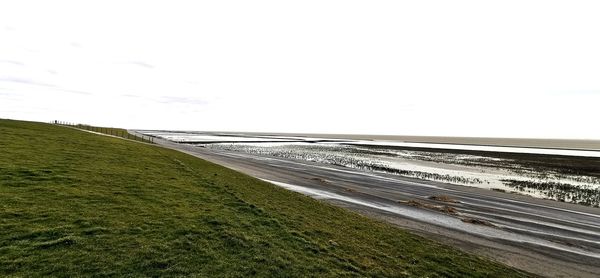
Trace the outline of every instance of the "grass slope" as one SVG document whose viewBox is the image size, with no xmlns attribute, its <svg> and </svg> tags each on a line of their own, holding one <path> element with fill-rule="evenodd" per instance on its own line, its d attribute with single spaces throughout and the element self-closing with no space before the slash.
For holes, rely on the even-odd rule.
<svg viewBox="0 0 600 278">
<path fill-rule="evenodd" d="M 249 275 L 286 277 L 295 276 L 438 276 L 509 277 L 526 275 L 507 267 L 437 244 L 394 227 L 283 189 L 200 159 L 160 147 L 88 133 L 69 128 L 38 123 L 0 120 L 0 276 L 159 276 L 191 275 L 240 277 Z"/>
</svg>

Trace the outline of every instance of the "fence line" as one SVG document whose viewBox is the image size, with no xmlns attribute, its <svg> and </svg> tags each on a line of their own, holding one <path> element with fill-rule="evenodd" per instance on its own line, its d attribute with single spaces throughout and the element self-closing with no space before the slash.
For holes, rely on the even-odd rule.
<svg viewBox="0 0 600 278">
<path fill-rule="evenodd" d="M 67 122 L 55 120 L 50 123 L 56 125 L 67 126 L 79 129 L 105 134 L 126 139 L 131 140 L 149 143 L 154 143 L 154 137 L 146 135 L 133 135 L 123 129 L 115 128 L 99 127 L 83 124 L 78 124 Z"/>
</svg>

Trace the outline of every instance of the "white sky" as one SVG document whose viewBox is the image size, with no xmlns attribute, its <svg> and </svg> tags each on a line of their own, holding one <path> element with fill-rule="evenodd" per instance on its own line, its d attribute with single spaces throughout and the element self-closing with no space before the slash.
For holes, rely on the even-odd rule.
<svg viewBox="0 0 600 278">
<path fill-rule="evenodd" d="M 258 131 L 467 136 L 575 138 L 600 139 L 600 7 L 600 1 L 348 1 L 119 1 L 19 1 L 0 2 L 0 117 L 45 121 L 57 120 L 133 128 L 208 130 Z"/>
</svg>

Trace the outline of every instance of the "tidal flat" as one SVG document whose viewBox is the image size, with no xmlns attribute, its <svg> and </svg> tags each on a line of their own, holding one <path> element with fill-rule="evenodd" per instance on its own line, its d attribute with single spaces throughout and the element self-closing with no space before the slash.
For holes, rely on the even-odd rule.
<svg viewBox="0 0 600 278">
<path fill-rule="evenodd" d="M 327 165 L 334 165 L 367 171 L 387 173 L 407 177 L 453 184 L 459 186 L 471 186 L 547 199 L 596 207 L 600 207 L 600 160 L 598 151 L 548 148 L 510 147 L 454 144 L 397 142 L 369 140 L 359 140 L 329 137 L 325 138 L 282 135 L 215 134 L 177 132 L 145 132 L 147 134 L 178 142 L 211 149 L 238 152 L 262 156 L 307 161 Z"/>
</svg>

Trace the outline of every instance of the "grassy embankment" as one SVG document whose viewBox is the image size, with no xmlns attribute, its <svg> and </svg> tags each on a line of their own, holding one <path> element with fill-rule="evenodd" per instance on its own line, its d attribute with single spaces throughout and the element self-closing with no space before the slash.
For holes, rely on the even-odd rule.
<svg viewBox="0 0 600 278">
<path fill-rule="evenodd" d="M 167 275 L 238 276 L 258 275 L 263 276 L 450 276 L 509 277 L 526 275 L 501 265 L 469 255 L 411 234 L 387 224 L 372 220 L 182 153 L 146 144 L 88 133 L 70 128 L 38 123 L 0 120 L 0 276 L 34 276 L 43 275 L 62 276 L 135 274 L 145 276 Z"/>
</svg>

